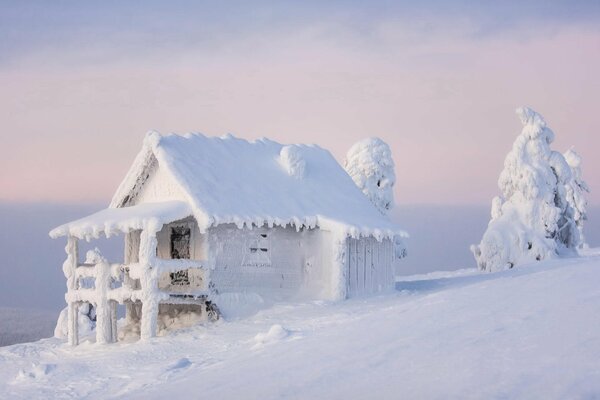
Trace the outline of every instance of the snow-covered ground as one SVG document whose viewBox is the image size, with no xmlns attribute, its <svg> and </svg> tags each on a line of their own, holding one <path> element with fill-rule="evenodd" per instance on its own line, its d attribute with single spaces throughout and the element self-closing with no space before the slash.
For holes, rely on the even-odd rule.
<svg viewBox="0 0 600 400">
<path fill-rule="evenodd" d="M 591 251 L 585 258 L 548 261 L 494 274 L 465 270 L 402 278 L 396 292 L 367 299 L 357 299 L 336 303 L 278 304 L 247 318 L 191 328 L 146 342 L 124 343 L 102 346 L 85 343 L 73 349 L 57 338 L 0 348 L 0 397 L 5 398 L 175 398 L 261 399 L 272 398 L 428 398 L 561 398 L 599 398 L 600 391 L 600 251 Z"/>
</svg>

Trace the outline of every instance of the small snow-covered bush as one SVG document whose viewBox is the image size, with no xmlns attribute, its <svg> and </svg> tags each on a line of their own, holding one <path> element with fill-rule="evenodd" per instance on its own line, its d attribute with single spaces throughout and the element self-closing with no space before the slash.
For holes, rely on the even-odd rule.
<svg viewBox="0 0 600 400">
<path fill-rule="evenodd" d="M 570 149 L 564 153 L 565 160 L 571 169 L 571 179 L 567 182 L 566 189 L 566 198 L 568 203 L 571 207 L 573 212 L 573 218 L 578 229 L 580 238 L 579 244 L 579 248 L 586 247 L 585 238 L 583 234 L 583 226 L 584 222 L 587 218 L 587 202 L 584 194 L 589 192 L 589 188 L 585 181 L 583 180 L 581 168 L 581 156 L 572 149 Z"/>
<path fill-rule="evenodd" d="M 576 248 L 581 240 L 573 215 L 573 210 L 567 199 L 566 185 L 572 180 L 571 169 L 562 154 L 550 149 L 550 145 L 554 139 L 554 133 L 547 126 L 542 116 L 529 108 L 520 108 L 516 111 L 523 125 L 523 129 L 506 158 L 498 183 L 503 196 L 493 198 L 491 220 L 480 244 L 471 247 L 480 269 L 491 271 L 504 269 L 529 261 L 546 259 Z"/>
<path fill-rule="evenodd" d="M 88 303 L 84 303 L 78 307 L 78 328 L 80 336 L 85 336 L 90 334 L 95 328 L 95 310 L 93 306 Z M 67 338 L 68 334 L 68 307 L 65 307 L 59 315 L 54 332 L 54 337 L 59 338 Z"/>
<path fill-rule="evenodd" d="M 393 161 L 390 148 L 387 143 L 378 138 L 367 138 L 356 143 L 351 147 L 347 154 L 345 164 L 345 169 L 355 183 L 361 190 L 382 213 L 387 213 L 393 206 L 394 201 L 393 196 L 393 188 L 396 180 Z"/>
</svg>

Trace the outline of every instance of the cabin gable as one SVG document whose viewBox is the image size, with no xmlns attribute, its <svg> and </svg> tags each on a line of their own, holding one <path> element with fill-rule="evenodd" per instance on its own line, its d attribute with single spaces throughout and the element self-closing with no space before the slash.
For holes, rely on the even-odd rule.
<svg viewBox="0 0 600 400">
<path fill-rule="evenodd" d="M 165 168 L 161 167 L 156 157 L 152 154 L 149 158 L 143 169 L 138 173 L 130 190 L 123 197 L 118 204 L 118 207 L 126 207 L 144 203 L 160 202 L 174 200 L 187 201 L 185 194 L 179 184 Z"/>
<path fill-rule="evenodd" d="M 140 187 L 134 200 L 134 204 L 153 202 L 157 202 L 173 200 L 187 201 L 185 194 L 178 183 L 168 171 L 157 162 L 153 164 L 153 166 L 148 177 L 142 186 Z"/>
</svg>

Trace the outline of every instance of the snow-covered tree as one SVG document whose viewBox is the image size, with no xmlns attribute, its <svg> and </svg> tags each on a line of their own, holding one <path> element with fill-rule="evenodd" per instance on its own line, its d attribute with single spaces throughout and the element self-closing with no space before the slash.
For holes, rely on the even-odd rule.
<svg viewBox="0 0 600 400">
<path fill-rule="evenodd" d="M 583 226 L 584 222 L 587 218 L 587 202 L 584 194 L 589 192 L 589 188 L 582 177 L 581 164 L 581 158 L 579 154 L 572 149 L 570 149 L 563 154 L 571 170 L 571 178 L 566 186 L 566 198 L 573 211 L 573 218 L 579 231 L 580 240 L 579 241 L 579 248 L 587 247 L 583 233 Z"/>
<path fill-rule="evenodd" d="M 355 183 L 361 190 L 382 213 L 387 213 L 393 206 L 394 201 L 393 196 L 393 189 L 395 182 L 394 162 L 393 161 L 390 148 L 387 143 L 378 138 L 367 138 L 356 143 L 351 147 L 347 154 L 345 164 L 345 169 Z"/>
<path fill-rule="evenodd" d="M 562 155 L 558 152 L 551 150 L 550 145 L 554 139 L 554 133 L 547 126 L 542 116 L 529 108 L 520 108 L 516 111 L 523 125 L 523 129 L 506 158 L 498 183 L 503 196 L 493 198 L 491 220 L 480 244 L 471 247 L 480 269 L 490 271 L 505 269 L 521 263 L 553 257 L 563 252 L 575 249 L 579 243 L 579 232 L 573 218 L 573 210 L 567 200 L 566 185 L 571 179 L 571 169 Z"/>
</svg>

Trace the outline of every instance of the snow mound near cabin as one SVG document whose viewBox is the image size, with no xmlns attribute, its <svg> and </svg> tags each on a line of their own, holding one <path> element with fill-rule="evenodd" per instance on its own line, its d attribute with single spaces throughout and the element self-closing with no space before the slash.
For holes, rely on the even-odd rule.
<svg viewBox="0 0 600 400">
<path fill-rule="evenodd" d="M 256 343 L 252 348 L 256 349 L 260 348 L 267 344 L 278 342 L 284 339 L 290 335 L 289 331 L 285 329 L 279 324 L 276 324 L 271 326 L 267 332 L 258 334 L 253 338 Z"/>
<path fill-rule="evenodd" d="M 138 399 L 185 398 L 196 392 L 207 398 L 280 398 L 289 397 L 318 399 L 347 398 L 397 399 L 400 392 L 403 398 L 471 398 L 476 399 L 499 398 L 588 399 L 600 396 L 600 295 L 600 251 L 586 250 L 587 257 L 549 260 L 496 273 L 478 273 L 474 270 L 401 278 L 395 293 L 334 303 L 323 302 L 281 303 L 247 318 L 213 325 L 203 325 L 149 341 L 98 346 L 88 342 L 71 349 L 64 340 L 52 339 L 0 348 L 0 391 L 4 398 L 19 399 L 41 398 Z M 285 332 L 303 332 L 291 341 Z M 271 341 L 256 352 L 257 341 Z"/>
</svg>

